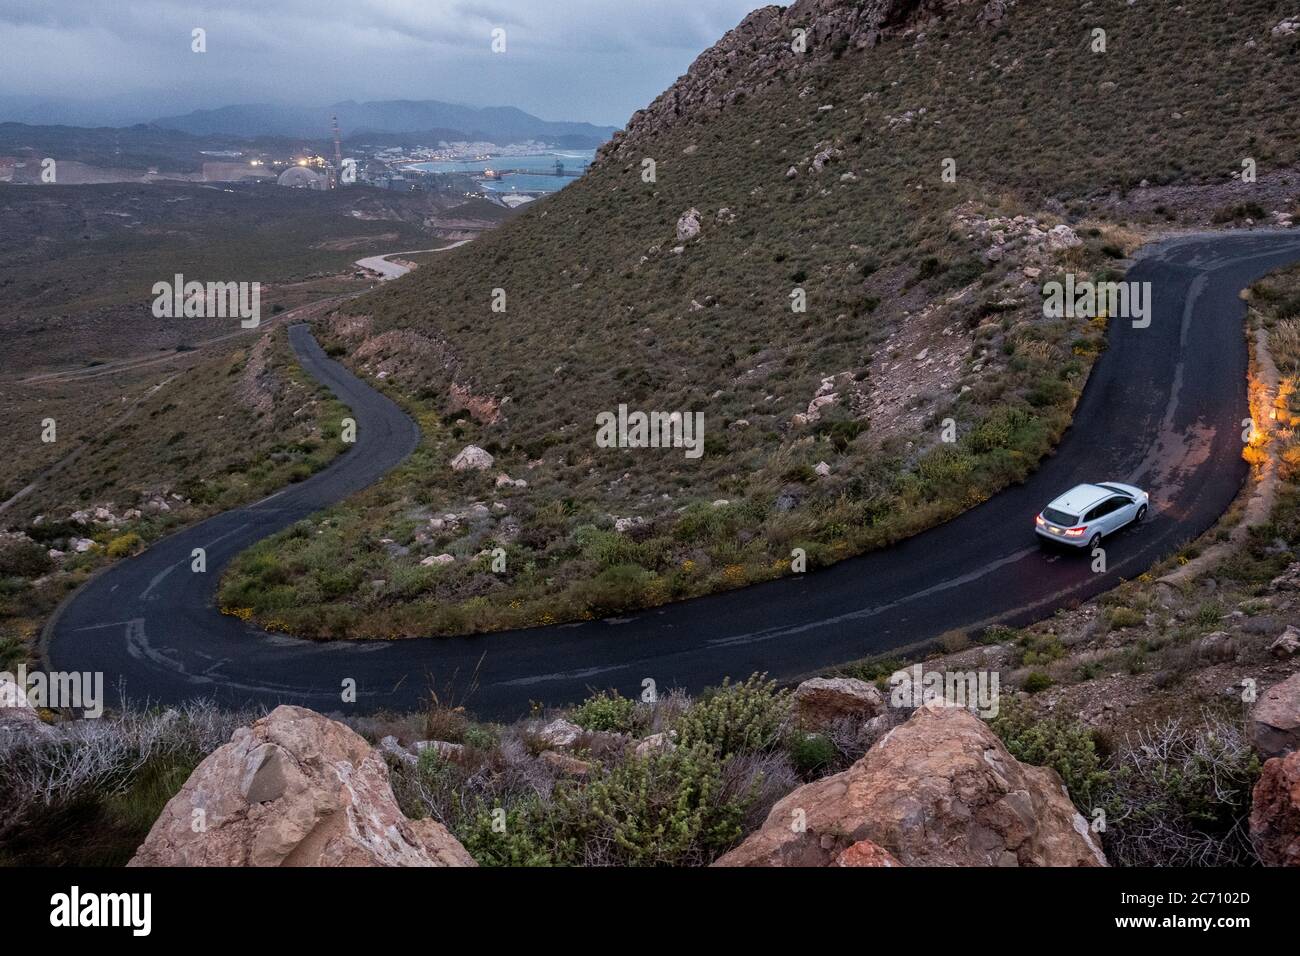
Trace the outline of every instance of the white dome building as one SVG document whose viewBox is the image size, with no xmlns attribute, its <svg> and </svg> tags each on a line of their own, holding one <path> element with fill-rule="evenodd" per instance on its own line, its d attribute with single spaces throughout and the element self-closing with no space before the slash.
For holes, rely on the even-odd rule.
<svg viewBox="0 0 1300 956">
<path fill-rule="evenodd" d="M 321 190 L 325 189 L 325 181 L 323 176 L 310 168 L 303 166 L 292 166 L 281 173 L 277 180 L 278 185 L 296 188 L 307 188 Z"/>
</svg>

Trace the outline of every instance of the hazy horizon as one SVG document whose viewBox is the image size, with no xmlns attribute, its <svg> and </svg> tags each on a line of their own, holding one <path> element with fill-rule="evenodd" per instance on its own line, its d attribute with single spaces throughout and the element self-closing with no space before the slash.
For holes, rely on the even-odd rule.
<svg viewBox="0 0 1300 956">
<path fill-rule="evenodd" d="M 55 8 L 22 0 L 0 0 L 5 56 L 0 59 L 0 121 L 121 126 L 199 110 L 260 103 L 312 107 L 350 100 L 437 100 L 477 107 L 514 106 L 543 119 L 577 121 L 619 127 L 682 74 L 694 59 L 760 4 L 751 0 L 672 0 L 614 10 L 596 0 L 572 0 L 543 6 L 528 0 L 460 0 L 432 5 L 413 0 L 364 0 L 342 7 L 291 0 L 269 7 L 243 0 L 214 5 L 167 0 L 133 0 L 107 5 L 88 0 L 69 0 Z M 203 29 L 206 52 L 192 51 L 194 29 Z M 505 52 L 493 52 L 493 30 L 504 30 Z"/>
</svg>

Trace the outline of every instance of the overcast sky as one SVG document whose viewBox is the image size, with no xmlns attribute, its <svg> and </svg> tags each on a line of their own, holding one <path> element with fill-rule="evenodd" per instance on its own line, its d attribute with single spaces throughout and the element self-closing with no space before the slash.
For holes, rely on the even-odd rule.
<svg viewBox="0 0 1300 956">
<path fill-rule="evenodd" d="M 268 102 L 321 105 L 348 99 L 434 99 L 478 105 L 514 105 L 547 119 L 583 120 L 617 127 L 671 83 L 697 55 L 761 3 L 750 0 L 209 0 L 0 0 L 0 93 L 7 99 L 102 100 L 105 117 L 138 111 L 144 118 L 235 103 Z M 207 53 L 191 53 L 191 31 L 198 26 L 206 31 Z M 505 29 L 506 53 L 491 52 L 492 30 Z"/>
</svg>

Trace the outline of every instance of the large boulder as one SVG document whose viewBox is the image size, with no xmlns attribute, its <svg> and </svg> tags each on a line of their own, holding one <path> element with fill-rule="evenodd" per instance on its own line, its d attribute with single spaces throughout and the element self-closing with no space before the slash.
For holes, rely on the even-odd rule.
<svg viewBox="0 0 1300 956">
<path fill-rule="evenodd" d="M 170 800 L 129 865 L 139 866 L 474 866 L 472 858 L 444 827 L 432 820 L 409 821 L 396 804 L 383 757 L 352 729 L 304 708 L 281 706 L 248 728 L 237 729 L 230 741 L 202 760 L 179 793 Z"/>
<path fill-rule="evenodd" d="M 679 217 L 676 227 L 676 237 L 679 242 L 684 242 L 695 238 L 700 234 L 701 228 L 700 213 L 698 209 L 692 208 L 685 212 Z"/>
<path fill-rule="evenodd" d="M 1275 757 L 1267 760 L 1253 791 L 1250 825 L 1251 840 L 1263 864 L 1275 866 L 1300 866 L 1300 752 L 1293 752 L 1283 757 Z"/>
<path fill-rule="evenodd" d="M 1259 753 L 1266 758 L 1282 756 L 1300 748 L 1300 671 L 1285 680 L 1267 689 L 1259 698 L 1254 708 L 1252 733 L 1255 746 Z"/>
<path fill-rule="evenodd" d="M 456 471 L 475 470 L 483 471 L 492 467 L 495 459 L 489 452 L 475 445 L 468 445 L 451 460 L 451 468 Z"/>
<path fill-rule="evenodd" d="M 881 693 L 874 685 L 855 678 L 815 678 L 803 682 L 797 686 L 793 695 L 794 714 L 802 725 L 814 727 L 827 725 L 846 719 L 858 719 L 865 721 L 882 713 L 885 706 Z"/>
<path fill-rule="evenodd" d="M 934 700 L 919 708 L 907 722 L 893 729 L 848 770 L 797 789 L 777 803 L 760 829 L 714 864 L 722 866 L 826 866 L 839 859 L 844 851 L 866 839 L 906 866 L 1105 866 L 1106 859 L 1054 770 L 1024 765 L 1011 756 L 989 727 L 965 709 Z"/>
</svg>

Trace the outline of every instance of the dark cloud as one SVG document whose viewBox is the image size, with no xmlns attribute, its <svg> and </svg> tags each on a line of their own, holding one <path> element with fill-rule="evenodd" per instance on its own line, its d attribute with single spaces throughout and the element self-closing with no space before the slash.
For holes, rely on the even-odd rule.
<svg viewBox="0 0 1300 956">
<path fill-rule="evenodd" d="M 88 99 L 131 104 L 144 115 L 240 102 L 281 102 L 311 105 L 350 99 L 428 98 L 483 105 L 515 105 L 546 118 L 579 119 L 618 126 L 683 72 L 695 56 L 760 4 L 750 0 L 283 0 L 225 0 L 206 2 L 159 0 L 0 0 L 0 88 L 13 99 Z M 191 53 L 191 30 L 207 31 L 207 53 Z M 491 52 L 491 30 L 505 29 L 506 53 Z"/>
</svg>

